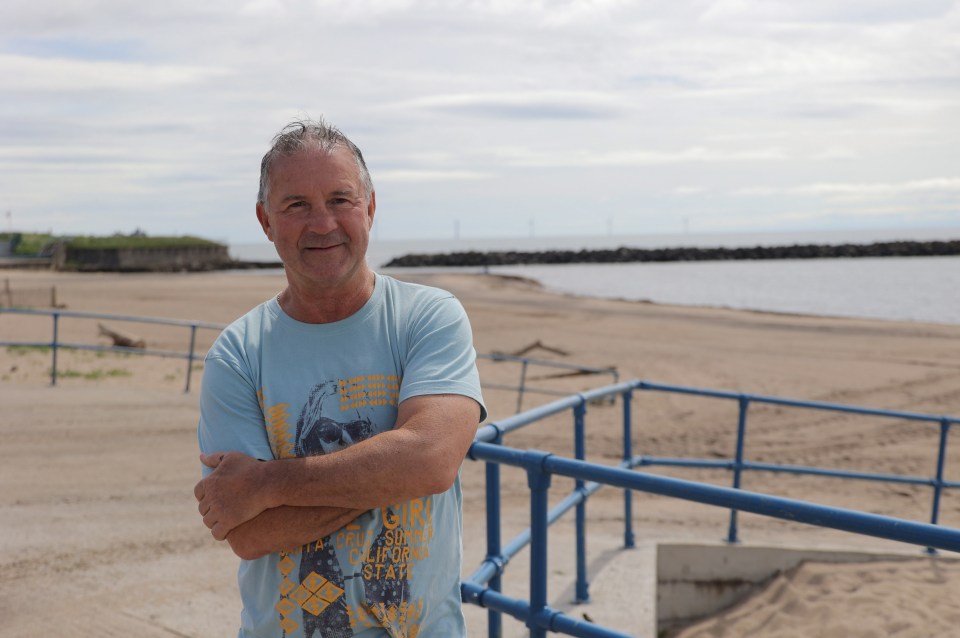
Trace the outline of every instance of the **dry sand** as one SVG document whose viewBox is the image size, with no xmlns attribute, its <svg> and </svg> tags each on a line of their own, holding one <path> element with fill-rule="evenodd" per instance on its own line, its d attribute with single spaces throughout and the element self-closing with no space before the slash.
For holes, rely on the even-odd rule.
<svg viewBox="0 0 960 638">
<path fill-rule="evenodd" d="M 233 636 L 237 625 L 236 560 L 227 548 L 210 539 L 196 512 L 191 489 L 198 477 L 195 432 L 201 365 L 195 364 L 192 392 L 184 394 L 185 360 L 60 351 L 58 386 L 49 387 L 50 352 L 0 349 L 0 636 Z M 960 416 L 960 326 L 805 317 L 576 298 L 550 294 L 527 282 L 484 276 L 415 274 L 405 277 L 447 288 L 461 298 L 472 320 L 478 352 L 517 352 L 537 342 L 567 355 L 534 348 L 530 356 L 591 366 L 616 366 L 622 379 L 641 378 L 660 382 Z M 863 566 L 806 566 L 778 577 L 764 593 L 686 632 L 684 636 L 960 636 L 960 573 L 951 563 L 925 558 L 917 547 L 917 561 Z M 751 408 L 747 456 L 754 460 L 928 476 L 935 472 L 937 426 L 755 405 Z M 14 291 L 57 289 L 57 300 L 71 310 L 225 323 L 282 289 L 282 277 L 267 274 L 85 275 L 8 271 L 0 273 Z M 724 401 L 642 392 L 634 397 L 634 452 L 663 456 L 730 457 L 733 453 L 737 406 Z M 745 477 L 744 488 L 924 521 L 930 516 L 931 488 L 752 474 Z M 638 493 L 634 521 L 641 540 L 715 540 L 725 534 L 726 511 Z M 889 549 L 895 544 L 754 516 L 741 516 L 742 542 Z M 599 492 L 590 502 L 592 562 L 614 559 L 622 524 L 619 493 Z M 484 555 L 482 466 L 467 461 L 463 473 L 466 504 L 465 573 L 472 572 Z M 588 457 L 608 464 L 620 458 L 619 407 L 594 405 L 588 411 Z M 572 445 L 569 415 L 512 435 L 509 444 L 569 454 Z M 504 470 L 505 539 L 527 526 L 527 492 L 522 475 Z M 187 329 L 109 321 L 110 326 L 145 337 L 148 348 L 184 352 L 190 337 Z M 1 313 L 0 340 L 50 341 L 50 318 Z M 631 582 L 611 589 L 620 598 L 583 609 L 603 624 L 608 615 L 628 631 Z M 571 393 L 609 382 L 586 376 L 547 377 L 555 371 L 532 367 L 537 385 Z M 64 319 L 59 327 L 62 341 L 105 344 L 94 320 Z M 515 384 L 521 371 L 515 364 L 480 362 L 484 384 Z M 485 392 L 492 420 L 514 413 L 514 392 L 490 389 Z M 553 546 L 561 555 L 550 565 L 554 579 L 572 580 L 562 525 Z M 960 527 L 960 497 L 948 491 L 941 508 L 941 523 Z M 524 596 L 526 579 L 521 559 L 508 568 L 506 593 Z M 729 485 L 725 472 L 676 470 L 669 474 Z M 960 466 L 956 441 L 948 454 L 947 479 L 959 480 Z M 473 635 L 485 634 L 483 613 L 468 609 Z M 197 347 L 204 352 L 216 332 L 200 330 Z M 508 619 L 507 635 L 522 635 L 522 627 Z M 568 485 L 557 479 L 551 494 L 559 498 Z M 564 607 L 560 588 L 553 588 L 552 605 Z M 524 408 L 552 397 L 527 395 Z"/>
</svg>

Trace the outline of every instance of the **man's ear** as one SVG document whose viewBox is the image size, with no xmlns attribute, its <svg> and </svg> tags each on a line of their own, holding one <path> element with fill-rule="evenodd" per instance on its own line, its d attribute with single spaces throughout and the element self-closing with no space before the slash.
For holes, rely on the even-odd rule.
<svg viewBox="0 0 960 638">
<path fill-rule="evenodd" d="M 367 211 L 368 223 L 368 230 L 372 229 L 375 215 L 376 207 L 376 198 L 375 191 L 372 191 L 370 195 Z"/>
<path fill-rule="evenodd" d="M 269 218 L 267 213 L 261 202 L 257 202 L 256 207 L 256 214 L 259 222 L 268 240 L 273 241 L 272 232 L 272 228 L 270 224 Z"/>
</svg>

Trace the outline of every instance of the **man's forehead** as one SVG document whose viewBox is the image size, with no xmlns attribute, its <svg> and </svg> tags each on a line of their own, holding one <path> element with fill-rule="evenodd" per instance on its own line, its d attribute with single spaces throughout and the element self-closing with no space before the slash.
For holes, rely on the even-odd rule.
<svg viewBox="0 0 960 638">
<path fill-rule="evenodd" d="M 304 148 L 279 156 L 274 163 L 275 168 L 288 167 L 304 164 L 320 164 L 341 165 L 352 168 L 357 169 L 355 159 L 351 151 L 343 146 L 336 146 L 332 148 L 325 148 L 315 144 L 308 144 Z"/>
<path fill-rule="evenodd" d="M 293 182 L 302 183 L 306 182 L 327 183 L 339 189 L 346 187 L 352 189 L 359 188 L 360 172 L 356 162 L 348 149 L 338 147 L 329 151 L 318 148 L 307 148 L 278 158 L 270 170 L 271 181 L 279 183 Z"/>
</svg>

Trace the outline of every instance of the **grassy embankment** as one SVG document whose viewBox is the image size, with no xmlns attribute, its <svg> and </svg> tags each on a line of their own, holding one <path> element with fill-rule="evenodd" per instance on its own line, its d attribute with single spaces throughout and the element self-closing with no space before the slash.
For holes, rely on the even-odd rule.
<svg viewBox="0 0 960 638">
<path fill-rule="evenodd" d="M 36 256 L 54 241 L 65 241 L 69 247 L 89 249 L 152 248 L 160 248 L 190 246 L 205 246 L 218 245 L 217 242 L 193 236 L 147 236 L 142 234 L 102 236 L 58 236 L 40 233 L 9 233 L 0 233 L 0 242 L 13 241 L 13 255 L 25 257 Z"/>
</svg>

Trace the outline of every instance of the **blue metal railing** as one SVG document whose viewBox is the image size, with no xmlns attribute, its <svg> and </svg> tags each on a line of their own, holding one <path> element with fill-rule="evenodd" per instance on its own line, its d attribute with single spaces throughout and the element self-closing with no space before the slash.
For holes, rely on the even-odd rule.
<svg viewBox="0 0 960 638">
<path fill-rule="evenodd" d="M 595 375 L 609 375 L 615 385 L 619 380 L 619 373 L 615 367 L 593 367 L 522 356 L 497 353 L 477 354 L 478 359 L 485 359 L 497 362 L 511 362 L 519 364 L 521 368 L 520 378 L 517 386 L 500 384 L 484 383 L 485 388 L 501 389 L 517 391 L 517 399 L 516 412 L 521 412 L 525 393 L 534 393 L 558 396 L 566 396 L 569 392 L 539 387 L 532 387 L 528 385 L 528 375 L 530 366 L 540 366 L 555 369 L 562 369 L 574 374 Z"/>
<path fill-rule="evenodd" d="M 532 638 L 540 638 L 550 631 L 581 637 L 622 638 L 629 636 L 564 614 L 547 606 L 547 527 L 576 507 L 576 602 L 588 602 L 589 592 L 586 571 L 586 522 L 583 508 L 589 496 L 606 484 L 624 489 L 624 547 L 633 547 L 635 542 L 632 526 L 632 491 L 642 491 L 731 509 L 727 542 L 737 542 L 737 511 L 746 512 L 923 546 L 931 553 L 938 549 L 960 552 L 960 530 L 937 525 L 942 489 L 960 487 L 960 483 L 943 480 L 949 426 L 960 422 L 959 418 L 926 414 L 669 385 L 637 380 L 573 395 L 490 424 L 480 429 L 468 457 L 486 462 L 487 555 L 480 567 L 461 584 L 462 600 L 488 609 L 488 635 L 492 638 L 502 636 L 502 613 L 525 622 Z M 833 470 L 780 464 L 749 462 L 744 455 L 748 406 L 755 403 L 840 412 L 940 424 L 936 471 L 931 478 Z M 735 457 L 727 461 L 632 456 L 632 398 L 635 390 L 679 393 L 737 401 L 739 406 Z M 934 495 L 930 524 L 742 490 L 741 481 L 743 471 L 769 471 L 933 486 Z M 623 405 L 623 461 L 616 468 L 585 462 L 584 419 L 588 402 L 619 395 Z M 502 443 L 507 433 L 569 410 L 574 414 L 574 460 L 539 451 L 512 449 Z M 500 465 L 508 465 L 526 469 L 531 496 L 531 527 L 503 547 L 500 535 Z M 636 467 L 656 465 L 732 470 L 734 477 L 732 488 L 631 471 Z M 526 547 L 530 547 L 530 601 L 516 599 L 501 594 L 502 575 L 509 561 Z M 575 479 L 574 491 L 552 509 L 548 509 L 547 497 L 553 474 Z"/>
<path fill-rule="evenodd" d="M 24 342 L 0 341 L 0 347 L 13 346 L 43 348 L 51 348 L 51 385 L 56 385 L 58 374 L 58 350 L 64 349 L 112 352 L 172 358 L 187 359 L 186 379 L 184 392 L 189 392 L 191 383 L 193 362 L 202 359 L 203 355 L 196 354 L 196 335 L 198 329 L 222 330 L 225 325 L 206 322 L 85 312 L 58 310 L 40 310 L 20 308 L 0 308 L 0 313 L 8 313 L 51 316 L 52 322 L 52 333 L 51 340 L 47 342 Z M 67 343 L 59 340 L 60 318 L 98 319 L 125 322 L 145 323 L 184 327 L 190 329 L 188 351 L 182 352 L 92 344 Z"/>
<path fill-rule="evenodd" d="M 196 353 L 196 336 L 198 328 L 219 331 L 225 328 L 226 324 L 197 321 L 97 313 L 75 311 L 0 307 L 0 312 L 52 317 L 52 333 L 50 341 L 17 342 L 0 340 L 0 347 L 12 346 L 42 348 L 51 348 L 51 385 L 56 385 L 58 374 L 58 350 L 63 349 L 98 351 L 187 359 L 187 371 L 184 392 L 190 392 L 193 362 L 204 358 L 204 353 Z M 95 344 L 66 343 L 59 340 L 60 318 L 72 318 L 155 324 L 184 327 L 190 329 L 189 343 L 187 352 L 177 352 Z M 496 362 L 512 362 L 522 367 L 518 386 L 499 384 L 484 384 L 484 388 L 517 391 L 517 413 L 521 410 L 524 397 L 528 393 L 565 396 L 569 392 L 529 385 L 528 370 L 534 366 L 564 370 L 573 374 L 596 375 L 609 375 L 615 384 L 619 378 L 617 370 L 613 368 L 588 367 L 569 363 L 496 353 L 477 354 L 478 359 L 484 359 Z"/>
</svg>

